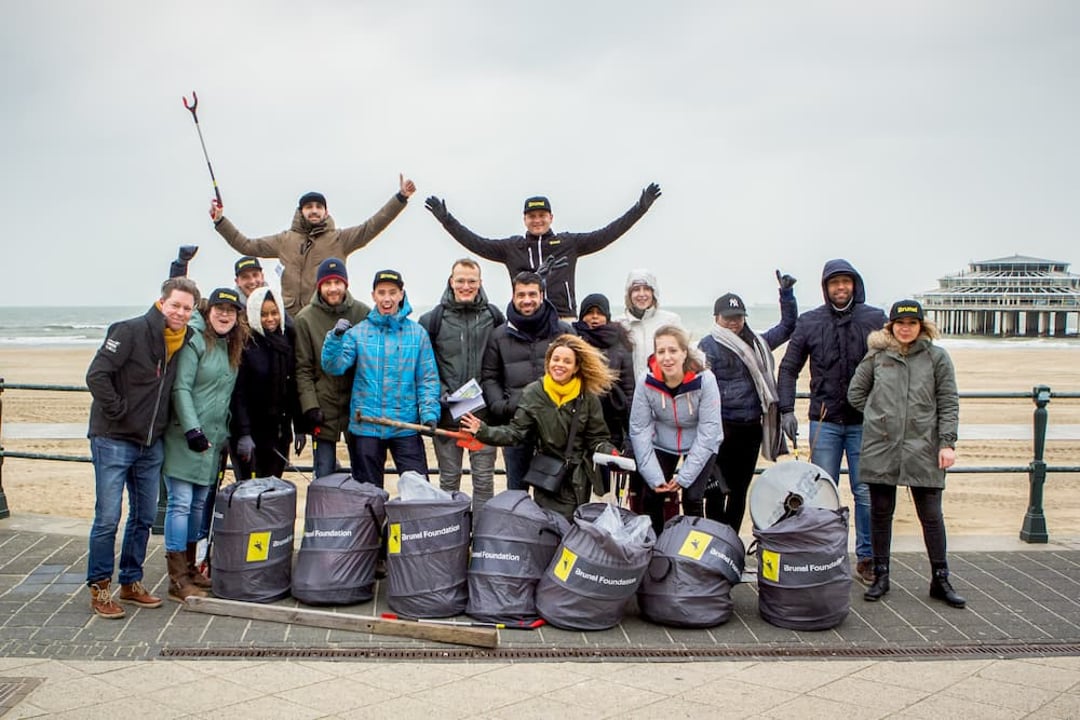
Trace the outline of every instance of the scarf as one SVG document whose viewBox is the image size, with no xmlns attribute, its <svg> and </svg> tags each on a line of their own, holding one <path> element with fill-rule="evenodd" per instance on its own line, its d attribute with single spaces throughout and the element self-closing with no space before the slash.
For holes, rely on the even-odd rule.
<svg viewBox="0 0 1080 720">
<path fill-rule="evenodd" d="M 506 315 L 508 330 L 520 339 L 526 342 L 533 342 L 537 340 L 553 338 L 558 334 L 559 319 L 555 306 L 545 299 L 536 312 L 530 316 L 523 316 L 511 303 L 507 306 Z"/>
<path fill-rule="evenodd" d="M 572 324 L 574 331 L 591 346 L 604 350 L 615 346 L 623 341 L 624 329 L 619 324 L 609 323 L 591 329 L 584 321 L 577 321 Z"/>
<path fill-rule="evenodd" d="M 166 325 L 164 328 L 164 340 L 166 351 L 166 362 L 169 362 L 175 353 L 181 348 L 186 337 L 187 330 L 186 326 L 176 330 L 172 330 Z M 155 305 L 159 311 L 162 311 L 161 301 L 157 301 Z"/>
<path fill-rule="evenodd" d="M 780 428 L 780 414 L 778 406 L 778 395 L 775 377 L 775 363 L 771 352 L 764 340 L 756 333 L 746 327 L 752 339 L 752 345 L 748 343 L 735 333 L 719 325 L 714 325 L 710 333 L 712 338 L 722 347 L 732 352 L 745 365 L 753 380 L 762 408 L 763 435 L 762 452 L 767 460 L 774 461 L 779 456 L 788 452 L 784 438 Z"/>
<path fill-rule="evenodd" d="M 574 399 L 580 395 L 582 385 L 580 377 L 574 376 L 571 380 L 564 384 L 559 384 L 555 382 L 549 374 L 545 373 L 542 379 L 544 391 L 557 407 L 561 407 Z"/>
</svg>

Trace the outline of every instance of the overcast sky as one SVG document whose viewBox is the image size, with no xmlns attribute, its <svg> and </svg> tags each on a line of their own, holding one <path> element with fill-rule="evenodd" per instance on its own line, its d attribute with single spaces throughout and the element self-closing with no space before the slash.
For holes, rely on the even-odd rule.
<svg viewBox="0 0 1080 720">
<path fill-rule="evenodd" d="M 522 232 L 522 199 L 535 193 L 551 197 L 557 231 L 591 231 L 625 212 L 650 180 L 660 183 L 664 195 L 632 230 L 608 250 L 579 262 L 578 293 L 607 292 L 618 309 L 628 269 L 645 266 L 659 275 L 663 305 L 700 305 L 731 289 L 753 304 L 775 299 L 774 267 L 796 275 L 801 306 L 819 303 L 823 261 L 844 256 L 863 272 L 870 300 L 880 304 L 936 286 L 937 278 L 976 260 L 1018 253 L 1075 262 L 1080 212 L 1080 3 L 1031 1 L 659 2 L 152 2 L 5 2 L 0 37 L 3 257 L 0 267 L 0 305 L 141 304 L 153 298 L 178 244 L 201 245 L 190 275 L 206 290 L 231 283 L 235 254 L 213 230 L 206 211 L 212 192 L 194 126 L 180 99 L 198 90 L 201 125 L 230 219 L 251 238 L 285 230 L 301 193 L 321 190 L 339 228 L 364 221 L 396 190 L 400 171 L 420 188 L 407 209 L 384 233 L 348 260 L 354 294 L 367 298 L 374 270 L 399 268 L 415 305 L 436 302 L 453 259 L 465 253 L 423 208 L 423 198 L 437 193 L 462 222 L 483 236 L 500 237 Z M 501 304 L 509 298 L 502 266 L 483 264 L 488 292 Z"/>
</svg>

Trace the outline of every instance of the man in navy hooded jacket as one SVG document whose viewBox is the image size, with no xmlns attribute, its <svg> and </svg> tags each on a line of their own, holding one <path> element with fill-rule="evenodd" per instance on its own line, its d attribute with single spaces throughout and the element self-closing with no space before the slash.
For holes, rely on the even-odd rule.
<svg viewBox="0 0 1080 720">
<path fill-rule="evenodd" d="M 870 539 L 869 491 L 858 475 L 863 415 L 847 402 L 847 388 L 858 364 L 867 351 L 867 338 L 870 332 L 882 329 L 887 319 L 882 309 L 865 304 L 865 290 L 862 278 L 847 260 L 835 259 L 825 263 L 822 275 L 824 304 L 800 315 L 778 372 L 778 391 L 783 430 L 795 444 L 799 425 L 794 413 L 797 378 L 809 358 L 810 364 L 810 413 L 809 441 L 812 461 L 830 474 L 838 484 L 842 456 L 846 453 L 850 484 L 855 501 L 856 549 L 857 558 L 856 577 L 866 584 L 873 583 L 873 566 Z"/>
</svg>

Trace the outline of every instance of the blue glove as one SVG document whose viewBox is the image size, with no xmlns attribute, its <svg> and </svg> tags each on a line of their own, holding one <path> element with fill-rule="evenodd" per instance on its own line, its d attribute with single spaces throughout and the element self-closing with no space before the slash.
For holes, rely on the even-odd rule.
<svg viewBox="0 0 1080 720">
<path fill-rule="evenodd" d="M 336 323 L 333 329 L 334 336 L 340 337 L 346 333 L 352 326 L 352 324 L 347 318 L 340 318 Z"/>
</svg>

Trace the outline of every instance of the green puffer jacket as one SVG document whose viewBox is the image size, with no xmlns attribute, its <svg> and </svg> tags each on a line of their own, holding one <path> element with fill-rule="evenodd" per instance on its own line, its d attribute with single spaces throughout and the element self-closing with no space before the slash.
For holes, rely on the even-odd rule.
<svg viewBox="0 0 1080 720">
<path fill-rule="evenodd" d="M 558 493 L 549 493 L 539 488 L 534 488 L 534 497 L 537 504 L 571 518 L 576 507 L 589 501 L 593 488 L 601 495 L 603 490 L 591 459 L 594 452 L 610 453 L 613 449 L 599 398 L 591 393 L 583 393 L 575 400 L 558 408 L 544 390 L 542 379 L 526 385 L 513 417 L 508 425 L 492 426 L 482 423 L 476 437 L 482 442 L 500 446 L 518 446 L 531 437 L 535 440 L 537 452 L 554 457 L 564 458 L 574 409 L 582 413 L 568 462 L 571 468 Z"/>
<path fill-rule="evenodd" d="M 327 334 L 342 317 L 355 325 L 365 319 L 371 310 L 367 305 L 356 300 L 347 291 L 345 299 L 339 306 L 326 305 L 316 290 L 309 304 L 298 313 L 294 320 L 296 335 L 296 374 L 300 411 L 304 413 L 315 408 L 321 408 L 325 420 L 320 429 L 320 436 L 324 441 L 335 442 L 347 430 L 349 423 L 349 407 L 354 373 L 351 369 L 343 375 L 333 376 L 326 373 L 321 366 L 322 347 Z M 315 428 L 304 428 L 310 434 Z"/>
<path fill-rule="evenodd" d="M 901 344 L 886 329 L 870 333 L 867 354 L 858 366 L 848 389 L 848 403 L 864 414 L 860 467 L 860 481 L 868 483 L 935 488 L 945 488 L 945 471 L 938 468 L 938 455 L 941 448 L 954 448 L 957 440 L 959 405 L 954 368 L 947 352 L 934 344 L 924 331 L 903 354 Z"/>
<path fill-rule="evenodd" d="M 177 375 L 172 388 L 171 419 L 164 436 L 165 455 L 163 473 L 170 477 L 205 486 L 215 483 L 220 464 L 221 453 L 227 449 L 230 401 L 237 377 L 237 369 L 229 365 L 227 340 L 219 337 L 208 345 L 203 330 L 205 322 L 197 311 L 192 317 L 191 325 L 194 333 L 176 355 Z M 199 454 L 188 448 L 185 432 L 200 427 L 212 447 Z"/>
<path fill-rule="evenodd" d="M 215 229 L 235 250 L 244 255 L 279 258 L 284 269 L 281 278 L 281 289 L 286 311 L 294 317 L 308 302 L 316 288 L 316 275 L 319 264 L 332 256 L 346 261 L 351 253 L 366 245 L 387 227 L 407 206 L 396 194 L 370 218 L 360 225 L 338 230 L 331 216 L 319 225 L 313 226 L 304 218 L 299 210 L 295 211 L 290 229 L 270 236 L 252 239 L 245 236 L 225 217 L 215 224 Z"/>
</svg>

